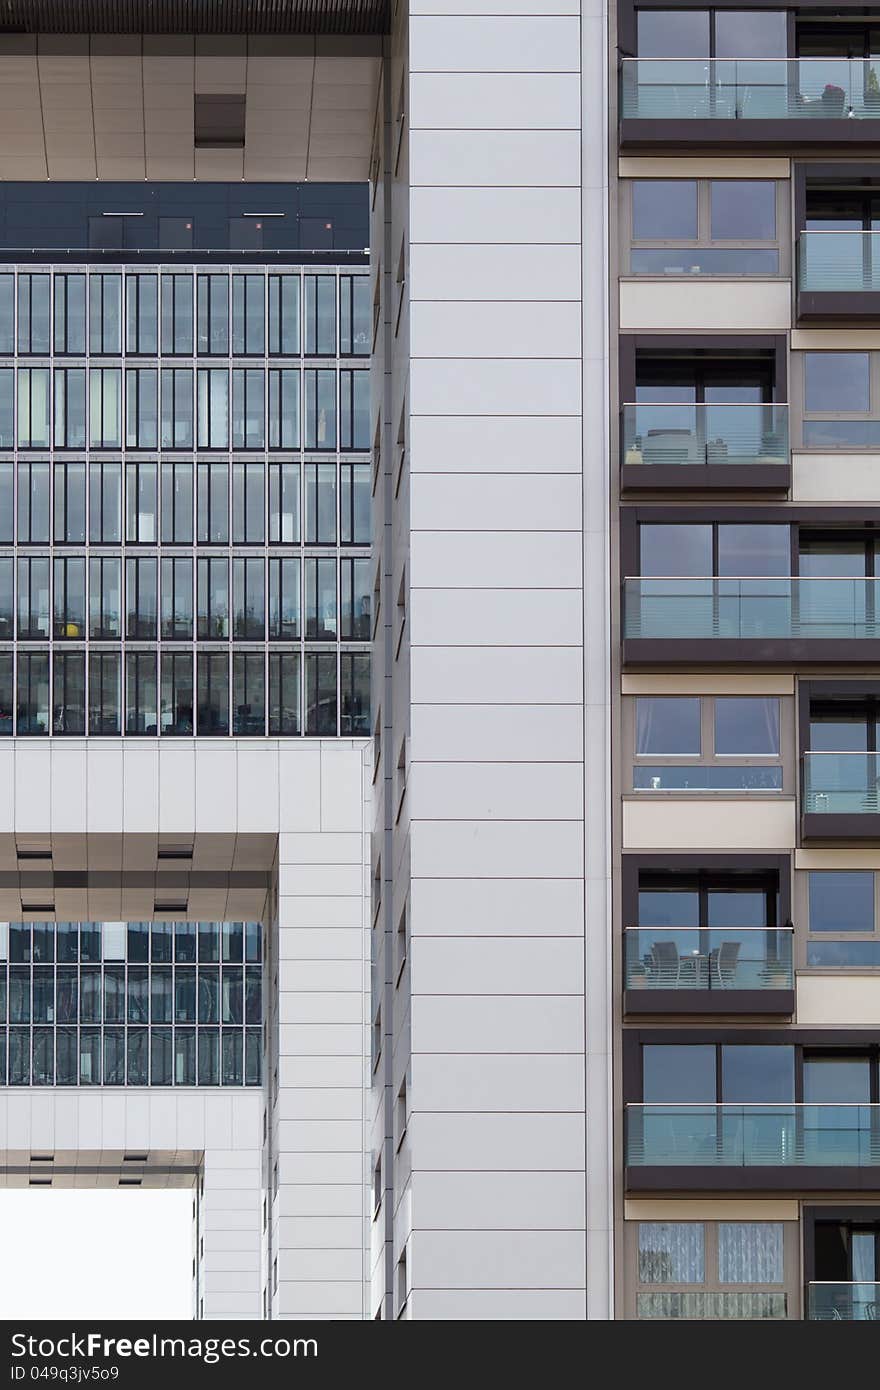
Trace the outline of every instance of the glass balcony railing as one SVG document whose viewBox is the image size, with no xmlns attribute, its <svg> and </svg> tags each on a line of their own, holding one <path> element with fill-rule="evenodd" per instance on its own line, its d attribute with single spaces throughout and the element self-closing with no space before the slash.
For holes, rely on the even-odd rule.
<svg viewBox="0 0 880 1390">
<path fill-rule="evenodd" d="M 809 813 L 826 814 L 877 814 L 880 810 L 880 754 L 872 752 L 822 752 L 805 752 L 804 759 L 804 810 Z"/>
<path fill-rule="evenodd" d="M 624 582 L 624 638 L 675 639 L 871 639 L 880 637 L 880 578 L 673 577 L 628 578 Z"/>
<path fill-rule="evenodd" d="M 786 464 L 788 460 L 788 406 L 779 404 L 747 403 L 739 404 L 637 403 L 623 405 L 622 457 L 625 464 L 666 465 L 714 465 Z"/>
<path fill-rule="evenodd" d="M 621 115 L 625 118 L 648 120 L 736 120 L 880 119 L 880 61 L 874 59 L 821 57 L 782 59 L 723 58 L 663 59 L 630 58 L 622 60 Z"/>
<path fill-rule="evenodd" d="M 817 1281 L 809 1284 L 807 1292 L 807 1320 L 880 1320 L 880 1282 L 833 1282 Z"/>
<path fill-rule="evenodd" d="M 880 291 L 880 231 L 823 230 L 801 232 L 798 243 L 798 284 L 801 291 L 848 292 Z"/>
<path fill-rule="evenodd" d="M 880 1104 L 802 1104 L 792 1103 L 753 1104 L 632 1104 L 627 1107 L 626 1162 L 631 1166 L 720 1167 L 880 1167 Z"/>
<path fill-rule="evenodd" d="M 634 928 L 625 931 L 625 984 L 627 989 L 694 991 L 789 990 L 793 988 L 793 928 L 726 928 L 722 929 Z"/>
</svg>

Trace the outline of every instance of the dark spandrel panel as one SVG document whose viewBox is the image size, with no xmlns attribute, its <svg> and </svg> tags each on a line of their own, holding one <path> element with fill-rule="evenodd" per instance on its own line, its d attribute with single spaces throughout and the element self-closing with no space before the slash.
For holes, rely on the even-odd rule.
<svg viewBox="0 0 880 1390">
<path fill-rule="evenodd" d="M 214 0 L 208 5 L 202 0 L 115 0 L 111 6 L 104 0 L 5 0 L 0 21 L 0 32 L 23 33 L 167 34 L 178 35 L 198 34 L 379 35 L 389 31 L 389 0 L 275 0 L 270 4 L 256 4 L 251 0 Z"/>
<path fill-rule="evenodd" d="M 268 254 L 325 251 L 362 253 L 369 245 L 368 185 L 359 183 L 313 185 L 238 183 L 69 183 L 48 181 L 44 183 L 0 183 L 0 247 L 24 251 L 56 249 L 90 251 L 94 254 L 121 257 L 126 250 L 136 258 L 151 251 L 169 250 L 185 259 L 188 252 L 260 252 Z"/>
</svg>

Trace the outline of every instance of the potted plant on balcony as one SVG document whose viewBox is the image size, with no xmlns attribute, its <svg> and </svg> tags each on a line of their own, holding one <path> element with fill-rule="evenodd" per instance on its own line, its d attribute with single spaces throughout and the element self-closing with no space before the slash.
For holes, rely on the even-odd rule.
<svg viewBox="0 0 880 1390">
<path fill-rule="evenodd" d="M 845 103 L 845 93 L 843 89 L 835 84 L 827 83 L 824 88 L 821 97 L 822 117 L 827 118 L 838 118 L 843 116 Z"/>
</svg>

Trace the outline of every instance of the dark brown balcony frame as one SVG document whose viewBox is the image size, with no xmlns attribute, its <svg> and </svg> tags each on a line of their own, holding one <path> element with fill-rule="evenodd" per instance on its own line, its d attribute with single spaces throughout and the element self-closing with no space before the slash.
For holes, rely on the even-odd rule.
<svg viewBox="0 0 880 1390">
<path fill-rule="evenodd" d="M 805 325 L 862 324 L 880 323 L 880 291 L 804 290 L 799 289 L 801 238 L 806 226 L 808 182 L 826 188 L 835 184 L 880 194 L 880 150 L 878 160 L 870 164 L 860 163 L 811 164 L 795 163 L 793 170 L 795 266 L 793 277 L 796 323 Z"/>
<path fill-rule="evenodd" d="M 805 807 L 805 755 L 809 750 L 810 726 L 810 713 L 812 702 L 819 700 L 835 700 L 872 701 L 880 707 L 880 680 L 841 680 L 801 680 L 798 684 L 798 760 L 801 807 L 801 841 L 809 844 L 853 842 L 862 843 L 880 840 L 880 814 L 864 813 L 806 812 Z"/>
<path fill-rule="evenodd" d="M 622 858 L 622 921 L 624 930 L 634 928 L 638 921 L 639 876 L 643 871 L 678 872 L 687 875 L 721 878 L 726 874 L 746 873 L 774 881 L 779 903 L 779 921 L 767 930 L 783 930 L 791 915 L 790 859 L 788 855 L 734 855 L 624 854 Z M 642 990 L 625 987 L 626 965 L 624 956 L 622 977 L 624 1017 L 631 1019 L 690 1015 L 759 1016 L 790 1017 L 794 1012 L 795 994 L 793 989 L 744 990 Z M 622 932 L 624 953 L 626 937 Z"/>
<path fill-rule="evenodd" d="M 665 465 L 625 464 L 621 433 L 619 440 L 621 493 L 629 496 L 641 493 L 713 493 L 786 494 L 791 486 L 790 443 L 788 464 L 716 465 Z M 623 406 L 635 401 L 638 353 L 691 352 L 695 357 L 735 351 L 773 358 L 774 394 L 780 404 L 787 402 L 787 343 L 785 335 L 677 335 L 621 334 L 619 341 L 619 397 L 622 417 Z"/>
<path fill-rule="evenodd" d="M 830 666 L 863 668 L 867 665 L 880 665 L 880 638 L 662 638 L 622 638 L 622 658 L 624 669 L 701 669 L 727 666 L 812 669 Z M 859 530 L 867 534 L 870 526 L 880 531 L 880 508 L 851 506 L 803 508 L 756 505 L 747 507 L 732 502 L 728 505 L 682 507 L 637 505 L 620 507 L 619 520 L 621 595 L 625 578 L 639 578 L 638 526 L 640 522 L 678 523 L 771 522 L 789 524 L 792 531 L 791 578 L 799 574 L 799 528 L 818 530 Z"/>
<path fill-rule="evenodd" d="M 759 1165 L 752 1167 L 704 1167 L 697 1166 L 624 1165 L 624 1186 L 627 1193 L 822 1192 L 876 1192 L 880 1186 L 880 1167 L 778 1167 Z M 878 1103 L 878 1046 L 876 1033 L 868 1030 L 806 1030 L 800 1029 L 692 1028 L 631 1028 L 624 1030 L 622 1042 L 622 1075 L 624 1104 L 640 1104 L 642 1095 L 642 1046 L 646 1044 L 792 1044 L 795 1048 L 795 1103 L 803 1102 L 803 1050 L 857 1052 L 873 1058 L 871 1103 Z"/>
</svg>

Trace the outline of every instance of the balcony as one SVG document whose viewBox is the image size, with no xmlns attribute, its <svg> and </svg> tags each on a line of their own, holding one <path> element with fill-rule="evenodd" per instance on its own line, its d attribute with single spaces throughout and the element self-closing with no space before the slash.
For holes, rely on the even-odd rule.
<svg viewBox="0 0 880 1390">
<path fill-rule="evenodd" d="M 625 665 L 694 665 L 729 662 L 771 665 L 836 663 L 841 665 L 880 662 L 880 578 L 790 577 L 676 577 L 625 578 L 623 588 L 623 653 Z"/>
<path fill-rule="evenodd" d="M 849 1282 L 815 1281 L 807 1286 L 806 1320 L 880 1320 L 880 1282 Z"/>
<path fill-rule="evenodd" d="M 628 58 L 621 61 L 620 113 L 621 117 L 620 144 L 622 149 L 646 148 L 691 149 L 699 145 L 734 145 L 740 149 L 779 147 L 787 150 L 815 146 L 866 146 L 880 139 L 880 64 L 864 58 L 817 57 L 753 59 L 715 58 Z"/>
<path fill-rule="evenodd" d="M 623 492 L 656 491 L 712 491 L 787 492 L 791 478 L 787 405 L 766 403 L 720 404 L 630 403 L 622 406 L 621 465 L 621 488 Z"/>
<path fill-rule="evenodd" d="M 797 266 L 797 318 L 800 323 L 880 322 L 880 232 L 848 230 L 812 230 L 801 232 L 798 241 Z"/>
<path fill-rule="evenodd" d="M 628 928 L 624 934 L 624 1009 L 626 1016 L 668 1014 L 792 1014 L 794 1009 L 793 927 L 769 928 L 682 929 L 682 928 Z"/>
<path fill-rule="evenodd" d="M 880 1179 L 880 1104 L 808 1104 L 787 1102 L 759 1104 L 629 1104 L 626 1109 L 626 1149 L 627 1185 L 630 1190 L 821 1189 L 855 1190 L 876 1188 Z"/>
<path fill-rule="evenodd" d="M 803 756 L 802 840 L 875 840 L 880 838 L 880 754 L 868 752 L 807 751 Z"/>
</svg>

